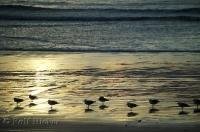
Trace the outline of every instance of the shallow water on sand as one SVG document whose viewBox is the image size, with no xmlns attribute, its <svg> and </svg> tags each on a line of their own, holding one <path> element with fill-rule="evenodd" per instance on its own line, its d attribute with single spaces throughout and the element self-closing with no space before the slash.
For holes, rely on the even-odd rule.
<svg viewBox="0 0 200 132">
<path fill-rule="evenodd" d="M 180 53 L 123 53 L 80 53 L 38 52 L 0 52 L 0 53 L 0 116 L 15 116 L 13 117 L 26 116 L 36 117 L 40 116 L 51 117 L 64 120 L 87 121 L 106 121 L 110 122 L 123 121 L 136 121 L 138 120 L 160 122 L 200 122 L 200 114 L 192 112 L 195 107 L 192 103 L 192 98 L 200 98 L 200 53 L 188 53 L 184 52 Z M 193 106 L 184 110 L 190 113 L 187 115 L 179 115 L 180 108 L 177 107 L 176 101 L 184 101 Z M 148 102 L 148 98 L 158 98 L 161 102 L 155 107 L 160 110 L 154 113 L 149 113 L 150 106 Z M 134 100 L 139 106 L 132 110 L 137 114 L 131 117 L 127 117 L 130 110 L 126 105 L 126 101 Z M 91 106 L 92 112 L 85 112 L 86 107 L 83 102 L 84 98 L 96 100 L 97 102 Z M 102 104 L 98 100 L 98 96 L 106 96 L 111 100 L 105 104 L 109 107 L 103 110 L 98 107 Z M 54 99 L 61 103 L 53 107 L 56 111 L 49 111 L 50 107 L 47 103 L 47 99 Z M 16 105 L 13 100 L 14 97 L 19 97 L 26 100 L 19 105 L 24 109 L 15 109 Z M 37 105 L 29 108 L 30 101 L 28 97 L 29 94 L 38 96 L 38 99 L 34 101 Z"/>
</svg>

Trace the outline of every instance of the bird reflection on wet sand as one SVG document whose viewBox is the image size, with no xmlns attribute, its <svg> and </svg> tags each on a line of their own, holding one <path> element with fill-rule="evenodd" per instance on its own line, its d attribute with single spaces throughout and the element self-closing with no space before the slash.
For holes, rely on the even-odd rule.
<svg viewBox="0 0 200 132">
<path fill-rule="evenodd" d="M 138 113 L 132 112 L 128 112 L 127 115 L 127 117 L 132 117 L 138 115 Z"/>
<path fill-rule="evenodd" d="M 50 114 L 53 114 L 59 111 L 55 109 L 51 109 L 47 112 Z"/>
<path fill-rule="evenodd" d="M 15 109 L 13 110 L 23 110 L 24 108 L 19 106 L 17 106 L 13 108 Z"/>
<path fill-rule="evenodd" d="M 32 107 L 38 105 L 36 104 L 31 102 L 29 105 L 29 107 Z"/>
<path fill-rule="evenodd" d="M 150 108 L 152 109 L 149 109 L 149 113 L 154 113 L 159 111 L 159 109 L 154 108 Z"/>
<path fill-rule="evenodd" d="M 95 110 L 91 109 L 87 108 L 86 110 L 85 108 L 85 113 L 93 112 Z"/>
<path fill-rule="evenodd" d="M 105 105 L 101 105 L 100 104 L 99 109 L 103 110 L 108 108 L 110 106 Z"/>
</svg>

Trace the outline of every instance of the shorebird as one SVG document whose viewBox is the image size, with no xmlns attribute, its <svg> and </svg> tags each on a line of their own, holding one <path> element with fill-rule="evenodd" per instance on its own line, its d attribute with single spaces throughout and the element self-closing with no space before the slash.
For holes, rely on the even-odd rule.
<svg viewBox="0 0 200 132">
<path fill-rule="evenodd" d="M 51 110 L 52 108 L 52 106 L 60 103 L 56 102 L 58 101 L 52 100 L 48 100 L 48 104 L 51 105 Z"/>
<path fill-rule="evenodd" d="M 198 105 L 200 105 L 200 99 L 193 99 L 193 102 L 196 106 L 197 111 L 198 109 Z"/>
<path fill-rule="evenodd" d="M 149 103 L 152 105 L 152 109 L 154 109 L 154 105 L 155 105 L 160 102 L 158 99 L 149 99 Z"/>
<path fill-rule="evenodd" d="M 196 105 L 196 109 L 194 109 L 194 113 L 200 113 L 200 108 L 199 110 L 198 105 L 200 105 L 200 99 L 193 99 L 193 103 Z"/>
<path fill-rule="evenodd" d="M 130 101 L 126 103 L 128 104 L 127 105 L 131 110 L 131 112 L 133 108 L 138 106 L 138 105 Z"/>
<path fill-rule="evenodd" d="M 101 101 L 103 106 L 105 104 L 103 103 L 110 100 L 102 96 L 100 96 L 99 99 L 100 103 Z"/>
<path fill-rule="evenodd" d="M 29 99 L 33 100 L 32 101 L 38 98 L 36 97 L 38 96 L 33 95 L 29 95 Z"/>
<path fill-rule="evenodd" d="M 87 106 L 87 109 L 89 109 L 89 106 L 97 101 L 89 100 L 85 99 L 84 102 Z"/>
<path fill-rule="evenodd" d="M 18 103 L 25 101 L 24 100 L 20 98 L 16 98 L 15 96 L 14 101 L 15 103 L 16 101 L 17 105 L 18 107 Z"/>
<path fill-rule="evenodd" d="M 183 111 L 184 107 L 190 107 L 187 103 L 181 102 L 179 102 L 177 103 L 180 108 L 181 106 L 182 111 L 178 113 L 181 114 L 188 114 L 188 113 Z"/>
</svg>

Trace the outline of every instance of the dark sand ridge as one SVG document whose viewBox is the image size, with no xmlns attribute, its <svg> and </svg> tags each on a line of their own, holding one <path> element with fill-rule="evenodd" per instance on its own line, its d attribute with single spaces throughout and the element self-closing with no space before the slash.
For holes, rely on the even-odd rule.
<svg viewBox="0 0 200 132">
<path fill-rule="evenodd" d="M 38 118 L 24 117 L 12 118 L 8 117 L 10 118 L 1 118 L 0 130 L 1 132 L 6 131 L 45 131 L 66 132 L 105 132 L 109 131 L 122 132 L 147 132 L 145 131 L 152 132 L 182 132 L 198 132 L 200 127 L 200 124 L 194 123 L 168 123 L 150 122 L 140 121 L 142 122 L 137 121 L 119 122 L 103 122 L 83 121 L 69 121 L 57 120 L 46 118 Z"/>
</svg>

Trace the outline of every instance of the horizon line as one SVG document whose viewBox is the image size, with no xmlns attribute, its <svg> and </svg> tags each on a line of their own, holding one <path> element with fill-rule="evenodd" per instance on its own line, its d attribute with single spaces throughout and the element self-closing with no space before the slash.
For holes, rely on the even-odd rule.
<svg viewBox="0 0 200 132">
<path fill-rule="evenodd" d="M 86 52 L 91 53 L 101 53 L 99 52 L 106 53 L 133 53 L 142 52 L 146 53 L 150 52 L 148 53 L 168 53 L 166 52 L 171 53 L 169 52 L 173 53 L 177 52 L 178 54 L 178 52 L 182 53 L 180 52 L 185 53 L 183 52 L 188 53 L 200 53 L 200 50 L 99 50 L 101 49 L 97 50 L 72 50 L 74 49 L 66 50 L 60 50 L 56 49 L 52 50 L 46 49 L 34 49 L 36 50 L 32 49 L 31 50 L 27 49 L 0 49 L 0 51 L 1 51 L 7 52 L 6 51 L 10 52 L 8 51 L 12 52 L 10 51 L 16 52 L 25 51 L 29 52 L 28 51 L 32 52 L 30 51 L 37 52 L 79 52 L 88 53 Z"/>
</svg>

